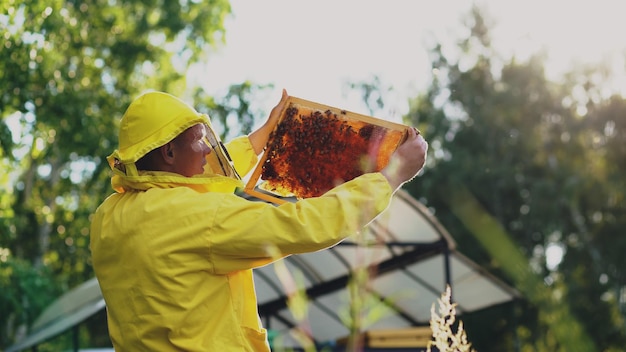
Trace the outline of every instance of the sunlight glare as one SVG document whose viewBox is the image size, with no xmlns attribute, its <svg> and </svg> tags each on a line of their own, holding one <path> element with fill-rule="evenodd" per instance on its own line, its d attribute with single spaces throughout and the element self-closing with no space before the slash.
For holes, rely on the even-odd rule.
<svg viewBox="0 0 626 352">
<path fill-rule="evenodd" d="M 557 0 L 548 2 L 536 0 L 518 2 L 483 0 L 482 2 L 495 20 L 494 43 L 506 53 L 522 60 L 529 58 L 533 53 L 546 52 L 546 72 L 551 79 L 558 79 L 566 71 L 578 64 L 600 63 L 608 57 L 617 55 L 623 59 L 626 43 L 618 33 L 623 33 L 626 28 L 621 9 L 617 9 L 618 3 L 608 0 L 600 0 L 592 2 L 574 2 L 563 0 Z M 626 88 L 625 82 L 620 82 L 619 89 L 623 92 Z M 621 67 L 613 66 L 623 73 L 623 61 Z"/>
<path fill-rule="evenodd" d="M 545 251 L 546 261 L 546 265 L 548 269 L 552 271 L 556 269 L 561 262 L 565 253 L 565 251 L 562 245 L 558 243 L 550 243 L 547 247 Z"/>
<path fill-rule="evenodd" d="M 365 112 L 359 94 L 345 94 L 344 83 L 348 81 L 366 81 L 377 75 L 384 87 L 393 87 L 385 108 L 401 116 L 408 111 L 407 100 L 427 87 L 434 73 L 427 50 L 435 44 L 441 44 L 444 51 L 454 46 L 463 28 L 463 19 L 468 16 L 472 3 L 460 0 L 445 0 L 438 2 L 421 2 L 410 0 L 399 0 L 383 4 L 375 1 L 337 1 L 323 0 L 311 3 L 274 0 L 255 2 L 232 0 L 233 15 L 226 21 L 226 45 L 210 55 L 209 61 L 189 77 L 190 81 L 198 80 L 210 94 L 246 80 L 261 84 L 273 83 L 276 98 L 283 87 L 292 95 L 357 112 Z M 619 34 L 626 32 L 626 25 L 618 2 L 607 0 L 584 2 L 530 0 L 525 2 L 478 0 L 477 4 L 492 23 L 491 36 L 494 49 L 507 60 L 513 56 L 522 61 L 541 51 L 546 53 L 546 76 L 552 80 L 557 80 L 576 63 L 597 63 L 608 54 L 626 50 L 626 45 Z M 622 69 L 613 88 L 626 93 L 626 79 Z M 270 99 L 261 109 L 268 111 L 276 101 Z"/>
</svg>

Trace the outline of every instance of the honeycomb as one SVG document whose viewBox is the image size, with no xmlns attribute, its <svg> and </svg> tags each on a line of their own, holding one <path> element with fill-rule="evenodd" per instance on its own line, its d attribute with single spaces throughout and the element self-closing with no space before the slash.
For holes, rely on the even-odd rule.
<svg viewBox="0 0 626 352">
<path fill-rule="evenodd" d="M 270 135 L 258 173 L 262 182 L 259 188 L 282 197 L 293 196 L 299 199 L 320 196 L 337 185 L 348 181 L 366 172 L 379 171 L 386 166 L 392 153 L 405 136 L 406 126 L 396 124 L 291 97 L 282 113 L 276 126 Z"/>
</svg>

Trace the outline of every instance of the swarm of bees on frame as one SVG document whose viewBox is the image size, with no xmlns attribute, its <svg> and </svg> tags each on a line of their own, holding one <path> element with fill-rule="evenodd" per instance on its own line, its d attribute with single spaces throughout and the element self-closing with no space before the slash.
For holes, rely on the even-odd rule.
<svg viewBox="0 0 626 352">
<path fill-rule="evenodd" d="M 270 136 L 265 152 L 266 156 L 262 168 L 261 179 L 265 181 L 262 188 L 268 191 L 284 196 L 294 196 L 300 199 L 320 196 L 338 184 L 348 181 L 366 172 L 379 171 L 388 163 L 390 155 L 404 135 L 404 131 L 399 131 L 349 118 L 344 110 L 334 112 L 330 110 L 322 111 L 291 103 L 286 109 L 280 121 Z"/>
</svg>

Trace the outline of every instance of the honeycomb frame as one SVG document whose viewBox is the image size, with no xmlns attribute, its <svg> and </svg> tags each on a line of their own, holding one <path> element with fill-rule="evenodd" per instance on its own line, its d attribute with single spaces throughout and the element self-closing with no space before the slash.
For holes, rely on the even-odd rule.
<svg viewBox="0 0 626 352">
<path fill-rule="evenodd" d="M 408 126 L 291 96 L 287 100 L 271 133 L 262 155 L 244 189 L 245 193 L 263 200 L 278 204 L 286 203 L 288 198 L 304 199 L 319 196 L 335 186 L 365 173 L 379 171 L 386 166 L 392 153 L 406 138 Z"/>
</svg>

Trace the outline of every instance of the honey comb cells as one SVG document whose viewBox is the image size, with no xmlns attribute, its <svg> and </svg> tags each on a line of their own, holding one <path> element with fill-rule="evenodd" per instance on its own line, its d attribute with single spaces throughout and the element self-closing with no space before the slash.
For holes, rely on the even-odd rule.
<svg viewBox="0 0 626 352">
<path fill-rule="evenodd" d="M 298 198 L 307 198 L 319 196 L 339 184 L 350 180 L 369 171 L 380 171 L 388 162 L 391 154 L 405 135 L 405 130 L 391 128 L 366 122 L 350 117 L 346 111 L 333 109 L 322 110 L 290 102 L 284 111 L 267 144 L 261 173 L 262 189 L 283 196 L 292 195 Z M 375 163 L 367 162 L 375 159 Z"/>
</svg>

